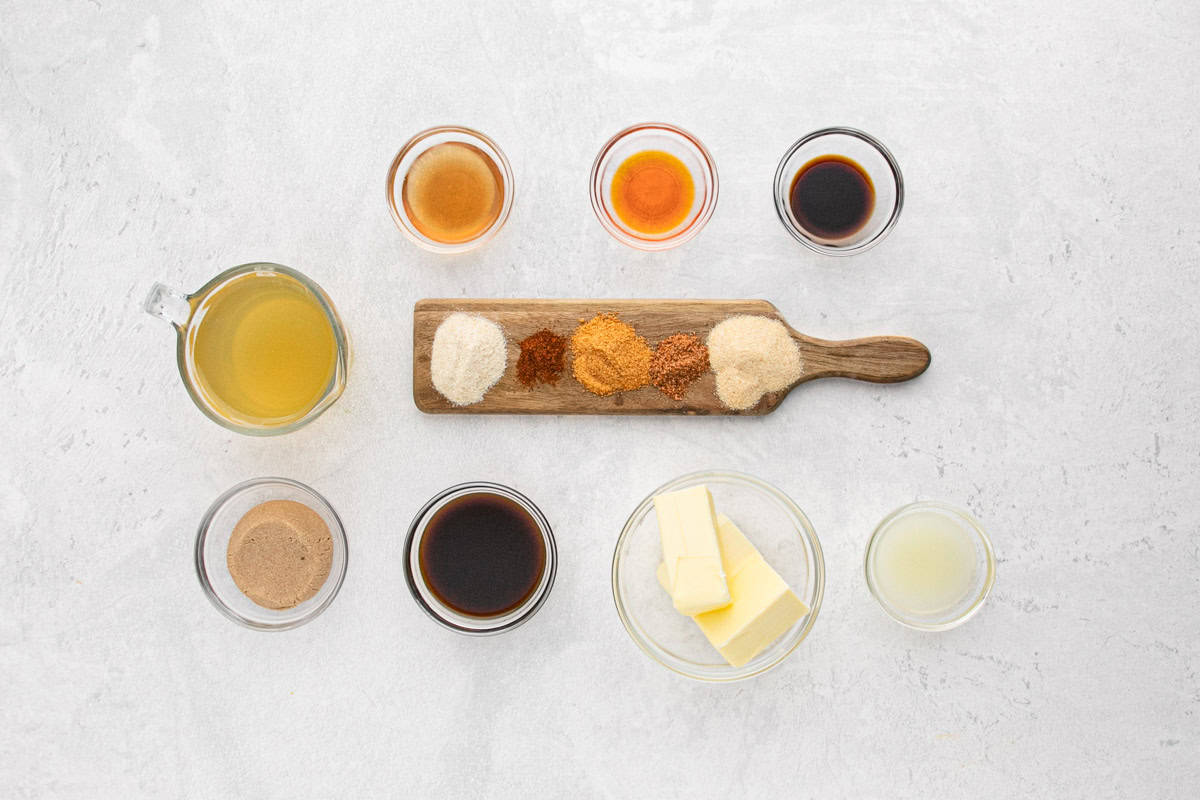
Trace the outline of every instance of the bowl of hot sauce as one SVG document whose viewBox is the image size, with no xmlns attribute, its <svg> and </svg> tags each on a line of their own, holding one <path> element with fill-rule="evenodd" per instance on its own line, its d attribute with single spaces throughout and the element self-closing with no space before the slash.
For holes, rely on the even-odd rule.
<svg viewBox="0 0 1200 800">
<path fill-rule="evenodd" d="M 715 209 L 718 191 L 717 172 L 711 155 L 698 138 L 682 129 L 665 123 L 644 123 L 621 130 L 602 147 L 593 165 L 590 180 L 591 203 L 600 223 L 618 241 L 635 248 L 648 251 L 669 249 L 690 240 L 704 227 Z"/>
</svg>

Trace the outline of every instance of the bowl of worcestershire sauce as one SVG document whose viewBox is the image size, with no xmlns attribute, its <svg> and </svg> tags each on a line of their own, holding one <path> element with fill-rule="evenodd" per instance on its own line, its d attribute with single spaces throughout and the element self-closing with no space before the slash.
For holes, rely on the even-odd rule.
<svg viewBox="0 0 1200 800">
<path fill-rule="evenodd" d="M 883 239 L 896 224 L 903 205 L 904 188 L 901 172 L 893 156 L 881 142 L 864 132 L 849 128 L 827 128 L 809 134 L 792 145 L 781 159 L 775 175 L 774 192 L 777 213 L 786 230 L 800 243 L 820 253 L 831 255 L 849 255 L 865 251 Z"/>
<path fill-rule="evenodd" d="M 527 621 L 544 603 L 552 587 L 556 571 L 556 545 L 551 528 L 537 506 L 520 492 L 499 484 L 476 482 L 452 486 L 432 498 L 418 511 L 407 533 L 404 557 L 405 580 L 416 603 L 429 617 L 446 628 L 468 635 L 488 635 L 507 631 Z"/>
</svg>

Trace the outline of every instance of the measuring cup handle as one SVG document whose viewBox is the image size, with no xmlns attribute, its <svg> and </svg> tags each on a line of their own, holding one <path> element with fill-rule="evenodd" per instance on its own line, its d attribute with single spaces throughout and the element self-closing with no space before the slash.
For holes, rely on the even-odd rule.
<svg viewBox="0 0 1200 800">
<path fill-rule="evenodd" d="M 183 294 L 161 283 L 155 283 L 152 288 L 143 305 L 144 310 L 148 313 L 180 328 L 185 327 L 191 315 L 191 305 Z"/>
</svg>

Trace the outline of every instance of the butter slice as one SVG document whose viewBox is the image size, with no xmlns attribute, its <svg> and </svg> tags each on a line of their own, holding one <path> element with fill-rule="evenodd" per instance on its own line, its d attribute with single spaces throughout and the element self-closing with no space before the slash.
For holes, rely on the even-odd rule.
<svg viewBox="0 0 1200 800">
<path fill-rule="evenodd" d="M 730 519 L 720 513 L 717 518 L 718 536 L 732 603 L 724 608 L 694 615 L 693 619 L 709 641 L 732 666 L 741 666 L 747 663 L 809 613 L 809 608 L 794 593 Z M 668 576 L 664 563 L 658 570 L 659 581 L 666 589 Z"/>
<path fill-rule="evenodd" d="M 658 495 L 654 499 L 662 546 L 666 583 L 676 609 L 689 616 L 727 606 L 731 602 L 717 537 L 715 511 L 711 495 L 705 486 L 701 485 L 678 491 Z"/>
</svg>

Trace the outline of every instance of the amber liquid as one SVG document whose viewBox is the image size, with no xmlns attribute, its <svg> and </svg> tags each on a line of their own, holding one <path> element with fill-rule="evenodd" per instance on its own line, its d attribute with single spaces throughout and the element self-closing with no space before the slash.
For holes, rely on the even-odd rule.
<svg viewBox="0 0 1200 800">
<path fill-rule="evenodd" d="M 501 213 L 505 192 L 502 174 L 494 161 L 484 151 L 470 144 L 459 142 L 447 142 L 434 146 L 417 156 L 406 174 L 402 189 L 402 199 L 406 214 L 420 233 L 432 240 L 446 244 L 458 244 L 475 239 L 490 228 Z"/>
<path fill-rule="evenodd" d="M 516 610 L 529 599 L 541 581 L 546 561 L 544 540 L 536 521 L 524 507 L 504 496 L 479 492 L 453 499 L 434 513 L 422 536 L 418 554 L 421 574 L 426 585 L 444 605 L 464 615 L 475 617 L 494 617 Z"/>
<path fill-rule="evenodd" d="M 693 178 L 686 165 L 677 157 L 664 151 L 650 150 L 636 153 L 625 159 L 616 170 L 611 187 L 611 199 L 614 210 L 621 221 L 632 230 L 642 234 L 655 235 L 669 232 L 686 220 L 693 205 L 695 193 Z"/>
<path fill-rule="evenodd" d="M 333 326 L 318 298 L 304 285 L 289 275 L 278 273 L 249 273 L 232 279 L 201 300 L 188 334 L 187 356 L 197 389 L 214 411 L 234 423 L 269 426 L 285 425 L 300 420 L 324 398 L 335 375 L 338 347 Z"/>
<path fill-rule="evenodd" d="M 874 209 L 875 193 L 872 181 L 863 168 L 851 159 L 838 155 L 827 155 L 813 159 L 800 168 L 793 180 L 790 192 L 790 206 L 797 223 L 809 234 L 820 239 L 837 240 L 848 238 L 858 232 L 869 220 Z"/>
</svg>

